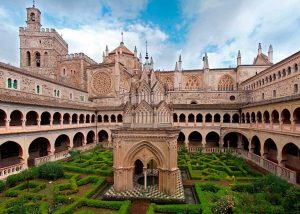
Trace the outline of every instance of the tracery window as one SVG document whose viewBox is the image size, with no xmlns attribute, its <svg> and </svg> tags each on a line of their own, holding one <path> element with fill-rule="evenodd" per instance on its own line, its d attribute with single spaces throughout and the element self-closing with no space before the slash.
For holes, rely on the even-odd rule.
<svg viewBox="0 0 300 214">
<path fill-rule="evenodd" d="M 218 85 L 218 90 L 221 91 L 232 91 L 233 89 L 233 83 L 234 85 L 232 77 L 228 75 L 223 75 L 220 79 Z"/>
<path fill-rule="evenodd" d="M 199 89 L 200 87 L 200 83 L 197 77 L 195 76 L 191 76 L 191 78 L 190 76 L 186 82 L 185 89 Z"/>
</svg>

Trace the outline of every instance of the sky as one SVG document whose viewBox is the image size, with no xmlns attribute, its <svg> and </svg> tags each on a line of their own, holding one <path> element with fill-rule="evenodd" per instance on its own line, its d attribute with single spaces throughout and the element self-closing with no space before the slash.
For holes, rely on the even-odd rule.
<svg viewBox="0 0 300 214">
<path fill-rule="evenodd" d="M 148 54 L 153 57 L 155 69 L 166 70 L 173 70 L 180 54 L 182 55 L 182 69 L 198 69 L 203 67 L 202 59 L 206 51 L 208 56 L 210 68 L 235 67 L 238 49 L 242 53 L 242 64 L 253 64 L 253 59 L 257 54 L 258 43 L 262 43 L 263 52 L 267 55 L 269 44 L 273 46 L 275 63 L 298 51 L 300 42 L 300 7 L 299 0 L 211 0 L 86 0 L 82 1 L 74 0 L 36 0 L 35 5 L 42 13 L 42 25 L 46 28 L 55 28 L 69 44 L 69 53 L 84 53 L 99 63 L 102 61 L 102 54 L 107 44 L 110 51 L 118 46 L 122 39 L 120 32 L 124 32 L 124 44 L 133 51 L 134 47 L 145 56 L 145 41 L 148 41 Z M 14 65 L 19 67 L 19 40 L 18 33 L 19 27 L 26 26 L 26 8 L 32 6 L 32 0 L 0 0 L 0 61 Z"/>
</svg>

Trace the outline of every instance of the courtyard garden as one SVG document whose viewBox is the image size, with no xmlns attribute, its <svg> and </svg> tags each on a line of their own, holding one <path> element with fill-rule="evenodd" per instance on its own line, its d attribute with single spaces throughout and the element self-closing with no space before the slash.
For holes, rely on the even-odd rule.
<svg viewBox="0 0 300 214">
<path fill-rule="evenodd" d="M 70 152 L 70 157 L 63 161 L 47 163 L 15 175 L 9 176 L 5 182 L 0 181 L 0 214 L 17 213 L 29 213 L 56 214 L 71 213 L 94 214 L 130 213 L 131 201 L 110 201 L 96 198 L 104 188 L 108 180 L 112 179 L 112 152 L 98 147 L 86 153 L 81 153 L 75 150 Z M 300 213 L 300 189 L 291 185 L 277 177 L 269 175 L 264 175 L 255 171 L 243 160 L 229 153 L 217 154 L 204 154 L 200 153 L 190 154 L 185 151 L 180 151 L 178 157 L 178 164 L 181 170 L 185 172 L 188 177 L 184 179 L 184 183 L 188 181 L 195 191 L 194 195 L 199 203 L 193 204 L 159 204 L 151 203 L 148 208 L 147 213 L 266 213 Z"/>
</svg>

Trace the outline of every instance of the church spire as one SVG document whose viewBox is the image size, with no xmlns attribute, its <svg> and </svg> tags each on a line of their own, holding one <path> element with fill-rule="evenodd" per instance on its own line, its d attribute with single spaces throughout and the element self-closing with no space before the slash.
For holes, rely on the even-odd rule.
<svg viewBox="0 0 300 214">
<path fill-rule="evenodd" d="M 262 54 L 262 50 L 261 43 L 259 43 L 258 46 L 258 55 Z"/>
<path fill-rule="evenodd" d="M 182 69 L 182 62 L 181 53 L 179 56 L 178 66 L 178 70 L 181 71 Z"/>
<path fill-rule="evenodd" d="M 209 66 L 207 53 L 205 53 L 205 56 L 203 58 L 203 69 L 209 69 Z"/>
<path fill-rule="evenodd" d="M 240 50 L 238 50 L 237 61 L 237 66 L 241 65 L 241 54 Z"/>
<path fill-rule="evenodd" d="M 35 8 L 35 0 L 33 0 L 33 8 Z"/>
<path fill-rule="evenodd" d="M 107 57 L 109 52 L 108 46 L 107 44 L 106 46 L 105 53 Z"/>
<path fill-rule="evenodd" d="M 271 44 L 270 44 L 268 52 L 268 59 L 270 63 L 273 63 L 273 48 Z"/>
<path fill-rule="evenodd" d="M 137 57 L 137 49 L 135 45 L 134 50 L 134 56 Z"/>
</svg>

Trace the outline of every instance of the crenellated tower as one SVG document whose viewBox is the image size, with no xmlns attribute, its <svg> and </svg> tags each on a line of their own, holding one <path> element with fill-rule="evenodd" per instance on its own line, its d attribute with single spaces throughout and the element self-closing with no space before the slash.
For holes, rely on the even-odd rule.
<svg viewBox="0 0 300 214">
<path fill-rule="evenodd" d="M 27 8 L 27 18 L 26 22 L 27 26 L 19 28 L 20 45 L 20 67 L 29 71 L 48 77 L 52 78 L 56 78 L 56 72 L 57 62 L 61 56 L 65 56 L 68 52 L 68 45 L 58 33 L 53 29 L 45 28 L 47 29 L 41 28 L 41 14 L 40 10 L 34 6 Z"/>
</svg>

